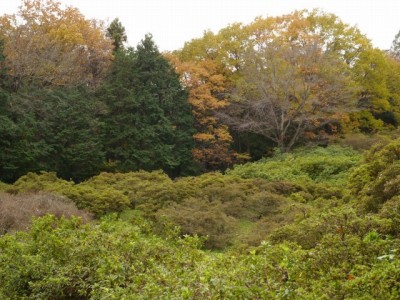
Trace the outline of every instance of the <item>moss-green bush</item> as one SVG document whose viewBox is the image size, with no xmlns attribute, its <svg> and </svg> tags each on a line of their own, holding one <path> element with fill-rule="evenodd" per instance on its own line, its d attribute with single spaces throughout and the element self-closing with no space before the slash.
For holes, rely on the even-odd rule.
<svg viewBox="0 0 400 300">
<path fill-rule="evenodd" d="M 111 194 L 113 190 L 117 194 L 123 194 L 125 198 L 129 200 L 129 206 L 132 208 L 137 208 L 142 210 L 149 214 L 152 214 L 167 203 L 174 201 L 176 201 L 176 191 L 173 186 L 173 181 L 164 172 L 160 171 L 147 172 L 145 171 L 137 171 L 139 172 L 119 173 L 102 173 L 78 185 L 79 186 L 89 187 L 99 191 L 109 191 Z"/>
<path fill-rule="evenodd" d="M 381 144 L 374 147 L 367 153 L 362 164 L 352 173 L 349 185 L 353 194 L 367 211 L 378 211 L 382 204 L 394 197 L 400 195 L 400 138 L 387 144 Z"/>
<path fill-rule="evenodd" d="M 205 200 L 190 198 L 179 204 L 173 204 L 166 208 L 159 210 L 157 214 L 159 220 L 165 218 L 169 220 L 180 227 L 182 234 L 197 235 L 204 237 L 207 237 L 205 244 L 206 248 L 222 249 L 232 244 L 237 225 L 237 220 L 234 218 L 225 214 L 219 201 L 210 202 Z"/>
<path fill-rule="evenodd" d="M 25 175 L 21 177 L 11 186 L 6 190 L 11 193 L 30 192 L 36 192 L 41 191 L 52 192 L 60 194 L 64 194 L 64 192 L 74 187 L 74 182 L 61 179 L 57 177 L 56 173 L 52 172 L 40 172 L 39 174 L 30 172 Z"/>
<path fill-rule="evenodd" d="M 73 200 L 79 209 L 86 209 L 98 216 L 102 215 L 108 212 L 119 211 L 129 208 L 130 202 L 128 198 L 123 192 L 106 185 L 92 187 L 84 182 L 80 184 L 76 184 L 73 182 L 60 179 L 52 172 L 41 172 L 40 174 L 30 173 L 20 178 L 11 186 L 6 190 L 11 193 L 35 192 L 42 191 L 65 196 Z"/>
<path fill-rule="evenodd" d="M 299 183 L 309 182 L 320 183 L 324 183 L 335 186 L 341 187 L 346 185 L 348 180 L 349 170 L 357 165 L 360 159 L 360 154 L 352 149 L 335 146 L 331 146 L 324 148 L 301 149 L 290 153 L 277 153 L 271 158 L 266 158 L 254 163 L 250 163 L 235 166 L 232 170 L 228 170 L 226 174 L 239 176 L 243 178 L 261 178 L 270 181 L 277 181 L 284 180 Z"/>
<path fill-rule="evenodd" d="M 47 216 L 35 221 L 31 230 L 27 233 L 20 233 L 14 236 L 8 235 L 0 239 L 0 299 L 104 299 L 112 296 L 121 299 L 135 294 L 137 299 L 142 297 L 149 299 L 161 297 L 163 290 L 168 296 L 178 292 L 184 284 L 185 278 L 180 276 L 191 271 L 180 270 L 178 266 L 185 266 L 189 270 L 193 270 L 196 262 L 201 262 L 201 253 L 195 249 L 197 242 L 194 238 L 181 240 L 177 239 L 175 245 L 155 236 L 146 234 L 141 231 L 140 227 L 110 218 L 102 220 L 97 226 L 85 225 L 78 219 L 58 219 L 53 216 Z M 120 297 L 116 296 L 123 291 L 125 295 Z"/>
<path fill-rule="evenodd" d="M 275 243 L 280 243 L 286 241 L 295 242 L 300 245 L 305 249 L 310 249 L 316 247 L 326 234 L 338 234 L 343 238 L 348 235 L 354 235 L 361 238 L 367 233 L 373 230 L 383 235 L 388 235 L 393 233 L 393 222 L 388 218 L 384 218 L 373 215 L 367 216 L 361 215 L 350 205 L 345 205 L 323 211 L 314 211 L 305 218 L 297 220 L 279 228 L 272 232 L 268 239 Z"/>
<path fill-rule="evenodd" d="M 2 182 L 0 180 L 0 191 L 5 191 L 9 189 L 10 187 L 10 185 Z"/>
<path fill-rule="evenodd" d="M 65 195 L 74 201 L 78 207 L 82 209 L 86 209 L 93 213 L 97 216 L 100 216 L 110 212 L 120 212 L 130 207 L 130 202 L 127 196 L 121 191 L 106 187 L 102 189 L 96 189 L 93 187 L 82 184 L 80 184 L 71 189 L 64 191 L 64 195 Z"/>
<path fill-rule="evenodd" d="M 174 224 L 179 225 L 184 233 L 208 236 L 206 247 L 213 248 L 223 248 L 229 246 L 235 241 L 236 244 L 250 244 L 254 245 L 265 239 L 272 229 L 292 222 L 297 218 L 301 218 L 309 209 L 309 205 L 295 202 L 289 199 L 291 195 L 303 189 L 300 185 L 287 182 L 270 182 L 260 179 L 244 179 L 239 177 L 217 173 L 209 173 L 196 177 L 182 178 L 173 183 L 178 196 L 178 200 L 167 205 L 157 213 L 158 217 L 166 217 Z M 250 230 L 243 230 L 242 224 L 248 224 L 257 223 L 257 233 Z M 308 197 L 313 197 L 305 192 Z"/>
</svg>

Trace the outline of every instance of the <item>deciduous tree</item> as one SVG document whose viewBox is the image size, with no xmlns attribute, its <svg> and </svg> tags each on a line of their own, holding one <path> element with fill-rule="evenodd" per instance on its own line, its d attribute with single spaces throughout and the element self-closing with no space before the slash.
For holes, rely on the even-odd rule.
<svg viewBox="0 0 400 300">
<path fill-rule="evenodd" d="M 63 9 L 60 3 L 54 0 L 24 0 L 17 15 L 6 15 L 0 18 L 0 35 L 5 41 L 6 62 L 13 80 L 16 89 L 23 83 L 28 84 L 33 82 L 45 86 L 54 86 L 71 85 L 79 83 L 85 83 L 89 85 L 96 85 L 103 78 L 112 58 L 112 45 L 110 40 L 105 37 L 104 30 L 99 22 L 88 20 L 75 8 L 69 7 Z"/>
<path fill-rule="evenodd" d="M 229 104 L 225 97 L 226 89 L 226 79 L 223 75 L 219 73 L 215 62 L 209 59 L 197 62 L 191 61 L 181 61 L 177 56 L 170 54 L 166 54 L 167 58 L 172 62 L 180 76 L 181 82 L 189 91 L 189 101 L 195 121 L 196 134 L 194 134 L 195 146 L 192 151 L 195 159 L 202 165 L 203 169 L 210 170 L 225 168 L 233 164 L 237 159 L 237 154 L 231 149 L 232 137 L 229 132 L 228 127 L 220 122 L 216 116 L 216 112 L 224 108 Z"/>
<path fill-rule="evenodd" d="M 349 78 L 346 74 L 345 64 L 324 50 L 318 37 L 308 37 L 308 40 L 292 41 L 285 43 L 278 39 L 270 41 L 265 41 L 254 50 L 249 51 L 243 71 L 243 81 L 239 84 L 236 96 L 237 102 L 230 106 L 230 113 L 222 116 L 228 123 L 239 131 L 246 131 L 260 134 L 275 142 L 282 152 L 290 151 L 293 146 L 306 131 L 317 127 L 331 119 L 334 114 L 340 111 L 340 107 L 351 108 L 352 100 L 350 91 L 347 87 Z"/>
</svg>

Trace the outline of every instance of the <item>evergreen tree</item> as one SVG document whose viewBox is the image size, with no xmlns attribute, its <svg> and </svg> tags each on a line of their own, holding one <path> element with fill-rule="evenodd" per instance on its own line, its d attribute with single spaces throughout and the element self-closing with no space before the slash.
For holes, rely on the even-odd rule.
<svg viewBox="0 0 400 300">
<path fill-rule="evenodd" d="M 26 170 L 30 168 L 35 158 L 33 154 L 35 150 L 27 145 L 25 137 L 31 134 L 30 128 L 25 128 L 16 124 L 12 117 L 10 109 L 10 101 L 11 95 L 9 91 L 9 78 L 4 64 L 5 58 L 3 51 L 3 41 L 0 39 L 0 180 L 8 182 L 11 182 L 20 176 L 23 175 Z"/>
<path fill-rule="evenodd" d="M 99 173 L 104 163 L 104 154 L 101 135 L 101 124 L 98 119 L 98 114 L 101 109 L 97 100 L 91 96 L 85 88 L 77 87 L 65 89 L 49 90 L 41 91 L 39 96 L 44 107 L 44 114 L 39 120 L 39 132 L 43 132 L 43 137 L 49 150 L 40 162 L 45 170 L 56 171 L 59 176 L 66 179 L 72 179 L 76 181 L 81 181 Z"/>
<path fill-rule="evenodd" d="M 191 167 L 191 157 L 193 124 L 190 107 L 187 101 L 187 93 L 180 84 L 178 76 L 170 64 L 159 52 L 150 35 L 146 35 L 145 39 L 138 46 L 136 51 L 130 49 L 118 52 L 115 59 L 113 68 L 107 82 L 101 91 L 101 96 L 107 104 L 109 111 L 105 121 L 106 125 L 106 136 L 105 143 L 108 160 L 116 164 L 116 169 L 122 171 L 163 169 L 171 175 L 176 176 L 185 172 Z"/>
<path fill-rule="evenodd" d="M 111 38 L 113 42 L 114 50 L 115 51 L 117 51 L 124 48 L 124 47 L 123 43 L 127 41 L 127 37 L 124 26 L 122 26 L 122 25 L 118 18 L 117 18 L 112 21 L 107 29 L 107 34 L 106 32 L 107 37 Z"/>
<path fill-rule="evenodd" d="M 97 117 L 98 109 L 97 103 L 84 88 L 46 89 L 33 87 L 10 95 L 9 104 L 8 123 L 0 129 L 0 133 L 3 138 L 0 143 L 1 151 L 1 160 L 0 167 L 2 181 L 12 181 L 28 172 L 49 171 L 56 172 L 60 177 L 77 181 L 83 180 L 98 173 L 104 164 L 104 154 L 102 144 L 100 124 Z"/>
</svg>

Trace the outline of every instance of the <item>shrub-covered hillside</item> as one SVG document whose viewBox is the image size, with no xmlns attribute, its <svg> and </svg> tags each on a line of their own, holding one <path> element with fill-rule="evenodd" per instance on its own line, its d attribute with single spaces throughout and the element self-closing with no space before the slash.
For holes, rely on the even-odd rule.
<svg viewBox="0 0 400 300">
<path fill-rule="evenodd" d="M 398 299 L 400 295 L 400 239 L 400 193 L 396 188 L 396 179 L 400 174 L 396 166 L 400 157 L 400 139 L 387 144 L 376 146 L 363 156 L 347 148 L 336 147 L 303 149 L 290 154 L 276 154 L 273 158 L 236 167 L 224 174 L 212 173 L 172 180 L 162 172 L 103 173 L 79 184 L 57 178 L 54 173 L 27 174 L 11 185 L 1 185 L 0 205 L 4 219 L 29 220 L 23 228 L 12 222 L 1 223 L 0 254 L 0 295 L 2 299 L 240 299 Z M 32 224 L 27 217 L 27 210 L 10 209 L 14 203 L 24 208 L 28 202 L 31 208 Z"/>
</svg>

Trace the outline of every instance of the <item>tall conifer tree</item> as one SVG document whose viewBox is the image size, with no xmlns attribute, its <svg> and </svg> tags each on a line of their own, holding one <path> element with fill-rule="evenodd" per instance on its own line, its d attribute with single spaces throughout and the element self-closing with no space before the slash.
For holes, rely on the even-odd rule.
<svg viewBox="0 0 400 300">
<path fill-rule="evenodd" d="M 182 88 L 178 76 L 170 64 L 161 54 L 152 39 L 151 35 L 146 35 L 135 51 L 130 49 L 116 53 L 113 69 L 106 83 L 101 91 L 101 96 L 107 104 L 109 110 L 105 121 L 106 127 L 106 137 L 105 142 L 108 160 L 115 164 L 117 170 L 122 171 L 163 169 L 171 175 L 175 176 L 185 173 L 191 166 L 192 135 L 194 131 L 190 107 L 187 101 L 187 92 Z"/>
</svg>

